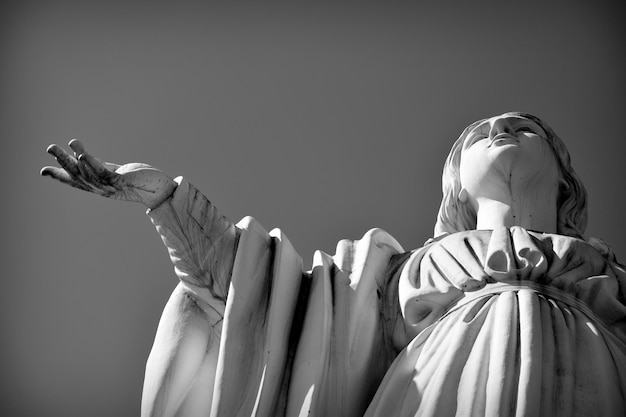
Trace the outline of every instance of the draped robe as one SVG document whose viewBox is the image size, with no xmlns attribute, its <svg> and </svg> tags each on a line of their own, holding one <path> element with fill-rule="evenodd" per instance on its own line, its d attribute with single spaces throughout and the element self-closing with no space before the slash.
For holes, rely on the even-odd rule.
<svg viewBox="0 0 626 417">
<path fill-rule="evenodd" d="M 189 183 L 179 178 L 173 197 L 148 213 L 167 247 L 180 282 L 166 305 L 146 368 L 142 406 L 142 416 L 458 416 L 574 416 L 579 415 L 626 416 L 626 271 L 581 239 L 531 232 L 519 227 L 455 233 L 408 254 L 388 233 L 374 228 L 358 241 L 340 241 L 335 256 L 316 251 L 312 271 L 303 271 L 301 258 L 280 230 L 266 232 L 252 217 L 235 225 L 220 215 L 212 204 Z"/>
</svg>

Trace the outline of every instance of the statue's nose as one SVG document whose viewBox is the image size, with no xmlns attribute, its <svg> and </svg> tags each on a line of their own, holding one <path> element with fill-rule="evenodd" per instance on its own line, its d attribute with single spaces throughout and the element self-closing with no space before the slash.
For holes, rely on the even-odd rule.
<svg viewBox="0 0 626 417">
<path fill-rule="evenodd" d="M 492 138 L 499 134 L 504 133 L 512 135 L 515 133 L 511 126 L 509 120 L 505 118 L 500 118 L 493 122 L 490 131 L 490 137 Z"/>
</svg>

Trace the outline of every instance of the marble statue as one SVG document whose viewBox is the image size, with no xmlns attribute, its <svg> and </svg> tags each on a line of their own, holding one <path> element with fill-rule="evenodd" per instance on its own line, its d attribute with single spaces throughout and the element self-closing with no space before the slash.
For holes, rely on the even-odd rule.
<svg viewBox="0 0 626 417">
<path fill-rule="evenodd" d="M 70 141 L 73 156 L 54 144 L 47 149 L 62 167 L 45 167 L 41 173 L 71 186 L 107 197 L 142 203 L 167 248 L 180 282 L 166 304 L 146 367 L 142 404 L 142 416 L 591 416 L 626 416 L 626 272 L 603 241 L 583 238 L 586 224 L 586 193 L 571 165 L 566 147 L 549 126 L 535 116 L 522 113 L 509 113 L 471 123 L 452 147 L 443 171 L 443 198 L 432 237 L 422 248 L 407 252 L 392 236 L 379 229 L 370 230 L 360 241 L 340 240 L 333 256 L 317 251 L 311 271 L 303 271 L 301 258 L 281 230 L 267 231 L 250 216 L 235 224 L 220 214 L 209 200 L 182 177 L 173 179 L 147 164 L 105 164 L 89 154 L 78 140 Z"/>
</svg>

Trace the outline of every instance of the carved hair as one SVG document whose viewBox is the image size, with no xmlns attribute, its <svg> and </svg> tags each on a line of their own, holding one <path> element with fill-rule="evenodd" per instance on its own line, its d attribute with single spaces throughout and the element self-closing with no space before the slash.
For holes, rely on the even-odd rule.
<svg viewBox="0 0 626 417">
<path fill-rule="evenodd" d="M 587 198 L 585 188 L 571 166 L 570 156 L 563 142 L 548 125 L 535 116 L 525 113 L 513 112 L 507 114 L 526 118 L 538 124 L 547 134 L 547 141 L 556 156 L 560 178 L 559 193 L 557 199 L 557 233 L 574 237 L 582 238 L 587 225 Z M 443 197 L 434 230 L 435 239 L 441 235 L 467 230 L 472 230 L 476 228 L 477 215 L 471 205 L 462 203 L 459 199 L 459 194 L 461 189 L 460 178 L 460 163 L 463 143 L 467 135 L 478 125 L 488 119 L 483 119 L 473 123 L 464 130 L 452 147 L 444 166 L 442 178 L 442 185 Z"/>
</svg>

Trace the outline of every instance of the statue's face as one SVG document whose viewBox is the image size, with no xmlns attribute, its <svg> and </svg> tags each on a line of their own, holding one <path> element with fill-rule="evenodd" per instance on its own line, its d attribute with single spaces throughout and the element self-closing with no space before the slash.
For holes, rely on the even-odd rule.
<svg viewBox="0 0 626 417">
<path fill-rule="evenodd" d="M 559 178 L 557 161 L 553 151 L 546 139 L 547 133 L 535 122 L 522 116 L 513 114 L 504 114 L 486 120 L 478 125 L 468 133 L 464 141 L 461 153 L 460 172 L 461 185 L 469 195 L 475 198 L 482 197 L 493 197 L 494 187 L 500 187 L 504 184 L 516 184 L 531 183 L 538 180 L 544 185 L 557 187 Z"/>
</svg>

